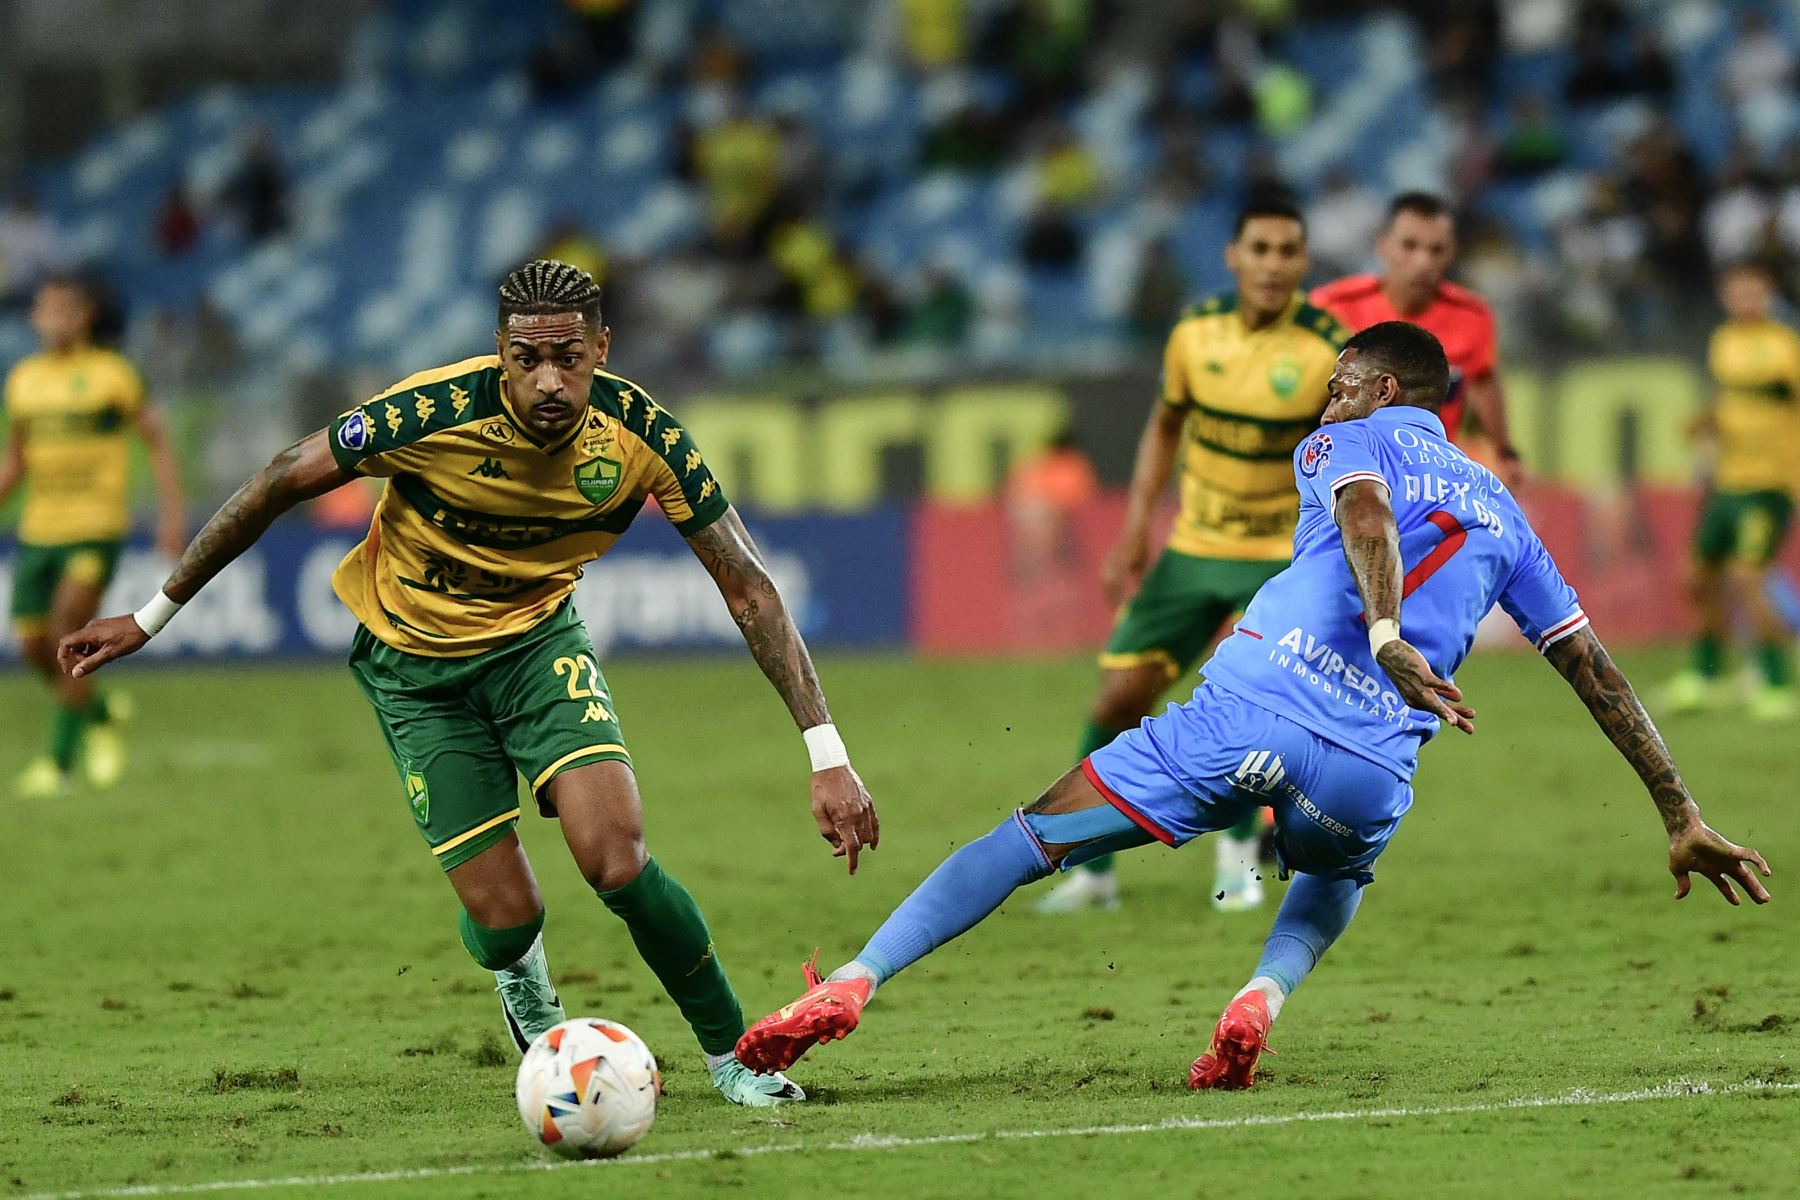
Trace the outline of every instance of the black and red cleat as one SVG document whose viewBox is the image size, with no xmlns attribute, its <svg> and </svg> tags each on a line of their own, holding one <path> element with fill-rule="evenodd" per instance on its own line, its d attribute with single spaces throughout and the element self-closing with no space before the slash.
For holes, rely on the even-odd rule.
<svg viewBox="0 0 1800 1200">
<path fill-rule="evenodd" d="M 749 1026 L 735 1046 L 737 1059 L 756 1074 L 787 1070 L 815 1044 L 842 1039 L 856 1029 L 862 1009 L 873 991 L 871 981 L 862 978 L 832 982 L 822 980 L 816 971 L 816 956 L 802 968 L 809 990 L 796 1000 Z"/>
<path fill-rule="evenodd" d="M 1259 1055 L 1268 1050 L 1267 1039 L 1272 1020 L 1265 995 L 1260 990 L 1253 990 L 1234 1000 L 1228 1005 L 1216 1026 L 1210 1051 L 1200 1056 L 1191 1066 L 1188 1080 L 1189 1088 L 1238 1090 L 1250 1088 L 1254 1082 L 1254 1071 Z"/>
</svg>

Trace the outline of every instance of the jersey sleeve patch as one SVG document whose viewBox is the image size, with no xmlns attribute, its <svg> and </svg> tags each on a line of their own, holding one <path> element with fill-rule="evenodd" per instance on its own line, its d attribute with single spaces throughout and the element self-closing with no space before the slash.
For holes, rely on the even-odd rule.
<svg viewBox="0 0 1800 1200">
<path fill-rule="evenodd" d="M 1330 510 L 1340 489 L 1360 480 L 1376 481 L 1391 492 L 1391 487 L 1370 437 L 1358 422 L 1346 422 L 1317 431 L 1301 442 L 1294 455 L 1295 478 L 1303 499 L 1312 499 Z"/>
<path fill-rule="evenodd" d="M 620 379 L 617 400 L 620 423 L 659 459 L 662 469 L 656 472 L 651 488 L 666 516 L 683 537 L 692 536 L 718 520 L 729 509 L 729 502 L 690 434 L 677 421 L 674 416 L 636 385 Z"/>
<path fill-rule="evenodd" d="M 329 446 L 338 465 L 346 471 L 379 476 L 392 473 L 380 468 L 380 457 L 443 430 L 497 411 L 497 375 L 481 372 L 421 382 L 415 387 L 396 387 L 337 417 L 328 428 Z"/>
</svg>

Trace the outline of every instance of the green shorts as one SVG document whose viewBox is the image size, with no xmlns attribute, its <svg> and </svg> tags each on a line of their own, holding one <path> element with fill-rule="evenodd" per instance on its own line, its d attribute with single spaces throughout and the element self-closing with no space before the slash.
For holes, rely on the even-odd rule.
<svg viewBox="0 0 1800 1200">
<path fill-rule="evenodd" d="M 1771 490 L 1745 492 L 1717 491 L 1709 493 L 1704 504 L 1694 543 L 1695 554 L 1704 564 L 1719 565 L 1729 562 L 1758 567 L 1768 566 L 1778 553 L 1789 525 L 1793 507 L 1792 498 L 1785 492 Z"/>
<path fill-rule="evenodd" d="M 25 633 L 41 631 L 47 622 L 56 590 L 64 578 L 90 585 L 103 591 L 113 578 L 122 548 L 120 540 L 95 540 L 52 545 L 20 544 L 14 560 L 10 614 L 16 630 Z"/>
<path fill-rule="evenodd" d="M 508 836 L 520 815 L 517 776 L 526 778 L 545 817 L 556 814 L 543 793 L 548 782 L 565 770 L 607 760 L 630 762 L 613 706 L 586 630 L 569 602 L 536 627 L 505 646 L 464 658 L 431 658 L 388 647 L 362 626 L 355 633 L 349 663 L 358 683 L 375 710 L 419 830 L 446 872 L 471 859 Z"/>
<path fill-rule="evenodd" d="M 1198 557 L 1166 548 L 1144 579 L 1138 593 L 1123 609 L 1098 664 L 1105 669 L 1126 669 L 1154 662 L 1163 666 L 1171 680 L 1185 673 L 1209 646 L 1222 623 L 1242 612 L 1261 585 L 1288 566 L 1288 560 L 1234 560 Z"/>
</svg>

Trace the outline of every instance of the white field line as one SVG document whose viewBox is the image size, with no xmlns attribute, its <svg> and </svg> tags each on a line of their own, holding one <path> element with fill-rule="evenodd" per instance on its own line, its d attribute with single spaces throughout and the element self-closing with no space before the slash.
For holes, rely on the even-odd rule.
<svg viewBox="0 0 1800 1200">
<path fill-rule="evenodd" d="M 135 1197 L 174 1197 L 238 1191 L 303 1188 L 532 1173 L 575 1169 L 607 1171 L 689 1161 L 793 1153 L 853 1152 L 995 1142 L 1114 1136 L 1185 1131 L 1237 1130 L 1322 1122 L 1359 1122 L 1625 1104 L 1657 1100 L 1800 1091 L 1800 1082 L 1753 1081 L 1723 1085 L 1679 1078 L 1657 1086 L 1632 1091 L 1599 1093 L 1579 1088 L 1563 1094 L 1469 1104 L 1324 1111 L 1208 1118 L 1176 1117 L 1150 1123 L 946 1134 L 910 1137 L 866 1134 L 833 1142 L 796 1142 L 633 1155 L 607 1160 L 577 1161 L 550 1159 L 514 1163 L 169 1184 L 152 1184 L 24 1194 L 13 1200 L 120 1200 Z"/>
</svg>

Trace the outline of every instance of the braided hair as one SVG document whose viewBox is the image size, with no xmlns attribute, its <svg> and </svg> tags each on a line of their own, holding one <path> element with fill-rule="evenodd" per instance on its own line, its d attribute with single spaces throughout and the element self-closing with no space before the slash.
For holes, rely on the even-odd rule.
<svg viewBox="0 0 1800 1200">
<path fill-rule="evenodd" d="M 601 323 L 601 289 L 589 273 L 571 264 L 551 259 L 536 259 L 517 269 L 507 276 L 499 290 L 499 324 L 503 330 L 512 316 L 578 312 L 592 329 L 598 329 Z"/>
</svg>

